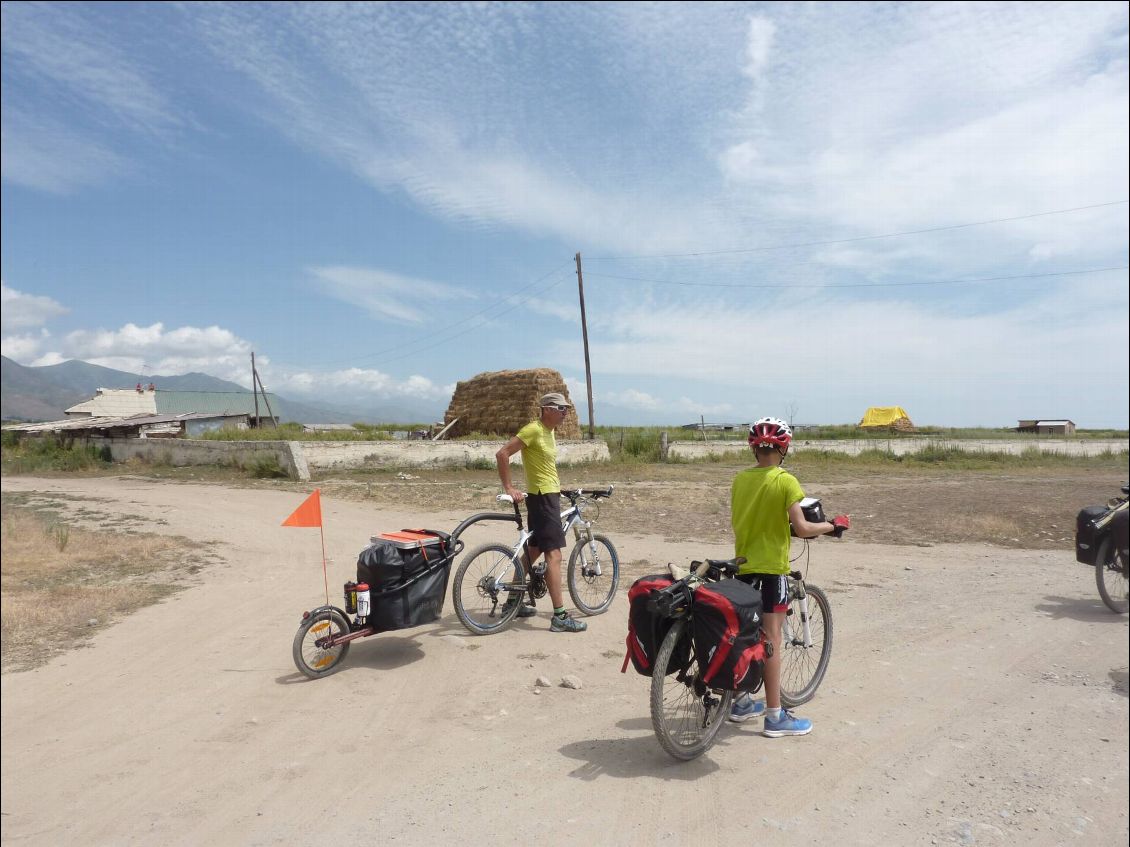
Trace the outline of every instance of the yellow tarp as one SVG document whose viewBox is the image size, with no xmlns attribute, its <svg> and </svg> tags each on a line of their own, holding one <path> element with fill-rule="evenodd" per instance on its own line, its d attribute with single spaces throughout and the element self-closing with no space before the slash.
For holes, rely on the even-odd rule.
<svg viewBox="0 0 1130 847">
<path fill-rule="evenodd" d="M 886 427 L 898 425 L 900 421 L 904 421 L 903 426 L 913 426 L 908 415 L 901 407 L 896 406 L 892 407 L 869 407 L 860 423 L 860 427 Z"/>
</svg>

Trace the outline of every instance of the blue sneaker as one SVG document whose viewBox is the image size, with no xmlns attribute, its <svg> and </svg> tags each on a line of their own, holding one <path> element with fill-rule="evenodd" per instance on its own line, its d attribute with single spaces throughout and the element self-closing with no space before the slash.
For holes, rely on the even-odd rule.
<svg viewBox="0 0 1130 847">
<path fill-rule="evenodd" d="M 766 704 L 764 700 L 754 700 L 748 695 L 744 695 L 735 700 L 731 708 L 729 719 L 732 722 L 740 723 L 752 719 L 765 716 Z"/>
<path fill-rule="evenodd" d="M 779 718 L 775 721 L 770 717 L 766 715 L 762 734 L 767 737 L 799 736 L 809 734 L 812 730 L 812 720 L 797 717 L 782 708 Z"/>
</svg>

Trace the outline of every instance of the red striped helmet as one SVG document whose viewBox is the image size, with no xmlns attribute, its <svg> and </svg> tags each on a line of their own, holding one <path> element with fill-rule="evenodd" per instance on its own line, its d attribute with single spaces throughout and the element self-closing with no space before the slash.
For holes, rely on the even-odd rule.
<svg viewBox="0 0 1130 847">
<path fill-rule="evenodd" d="M 779 449 L 783 455 L 788 450 L 792 440 L 793 434 L 789 425 L 782 420 L 770 417 L 764 417 L 750 425 L 748 441 L 751 447 L 773 446 Z"/>
</svg>

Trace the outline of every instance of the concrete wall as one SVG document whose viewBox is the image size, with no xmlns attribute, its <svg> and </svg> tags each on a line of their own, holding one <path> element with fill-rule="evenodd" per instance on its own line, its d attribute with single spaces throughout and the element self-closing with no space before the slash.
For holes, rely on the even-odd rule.
<svg viewBox="0 0 1130 847">
<path fill-rule="evenodd" d="M 248 465 L 260 458 L 273 458 L 293 478 L 309 480 L 311 471 L 342 469 L 402 467 L 406 468 L 461 467 L 478 462 L 494 464 L 494 456 L 504 441 L 454 441 L 450 442 L 404 441 L 350 442 L 219 441 L 180 439 L 119 439 L 105 439 L 116 462 L 134 458 L 178 466 L 201 465 Z M 557 445 L 558 464 L 562 466 L 609 460 L 607 445 L 603 440 L 591 441 L 559 441 Z M 521 464 L 519 455 L 512 458 L 512 463 Z"/>
<path fill-rule="evenodd" d="M 916 452 L 926 447 L 953 447 L 969 452 L 1004 453 L 1016 455 L 1033 448 L 1047 453 L 1077 456 L 1098 455 L 1108 451 L 1117 452 L 1130 450 L 1130 442 L 1114 440 L 1084 440 L 1044 438 L 966 440 L 950 440 L 926 438 L 901 437 L 888 439 L 864 439 L 816 441 L 795 440 L 789 452 L 801 452 L 805 450 L 819 450 L 856 455 L 865 450 L 880 450 L 899 455 Z M 669 443 L 668 458 L 675 460 L 691 460 L 704 458 L 710 454 L 748 453 L 749 449 L 745 441 L 726 441 L 704 442 L 675 441 Z"/>
<path fill-rule="evenodd" d="M 323 470 L 339 468 L 380 467 L 462 467 L 472 463 L 483 462 L 494 466 L 496 453 L 504 441 L 425 441 L 325 442 L 307 441 L 300 444 L 310 469 Z M 606 443 L 602 440 L 590 441 L 570 441 L 558 440 L 557 445 L 557 460 L 559 465 L 566 466 L 597 461 L 608 461 L 610 457 Z M 511 459 L 513 464 L 520 464 L 520 453 Z"/>
</svg>

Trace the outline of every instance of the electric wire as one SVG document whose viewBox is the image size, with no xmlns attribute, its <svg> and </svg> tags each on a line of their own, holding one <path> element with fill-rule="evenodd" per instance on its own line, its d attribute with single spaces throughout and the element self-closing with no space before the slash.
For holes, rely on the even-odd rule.
<svg viewBox="0 0 1130 847">
<path fill-rule="evenodd" d="M 511 293 L 497 298 L 487 307 L 446 325 L 445 330 L 458 326 L 490 311 L 540 283 L 555 274 L 559 274 L 569 262 L 563 262 L 541 276 Z M 421 342 L 415 341 L 400 344 L 360 356 L 328 361 L 303 362 L 301 366 L 316 365 L 325 366 L 370 361 L 391 352 L 401 351 L 415 346 Z M 272 364 L 287 364 L 298 365 L 299 363 L 282 360 L 272 360 Z M 558 280 L 547 288 L 536 293 L 543 293 L 558 284 L 562 280 Z M 404 355 L 411 355 L 420 350 L 411 350 Z M 504 314 L 512 311 L 512 307 L 499 314 Z M 449 338 L 457 337 L 465 333 L 459 333 Z M 419 349 L 431 349 L 432 345 Z M 420 339 L 426 341 L 432 339 Z M 482 324 L 477 324 L 476 328 Z"/>
<path fill-rule="evenodd" d="M 1128 204 L 1130 200 L 1125 199 L 1064 209 L 1048 211 L 1017 216 L 890 233 L 845 238 L 781 244 L 747 248 L 680 253 L 585 257 L 585 261 L 602 261 L 664 258 L 662 259 L 742 254 L 843 244 L 939 232 L 1025 220 L 1054 215 L 1066 214 L 1088 210 Z"/>
<path fill-rule="evenodd" d="M 729 288 L 744 289 L 804 289 L 815 288 L 827 290 L 848 289 L 955 285 L 1043 278 L 1090 274 L 1111 271 L 1129 270 L 1129 265 L 1111 267 L 1033 274 L 1011 275 L 950 280 L 934 280 L 903 282 L 888 282 L 831 284 L 813 283 L 783 284 L 715 283 L 705 282 L 688 282 L 609 274 L 590 271 L 586 271 L 586 276 L 620 280 L 645 282 L 654 284 L 693 287 Z"/>
</svg>

